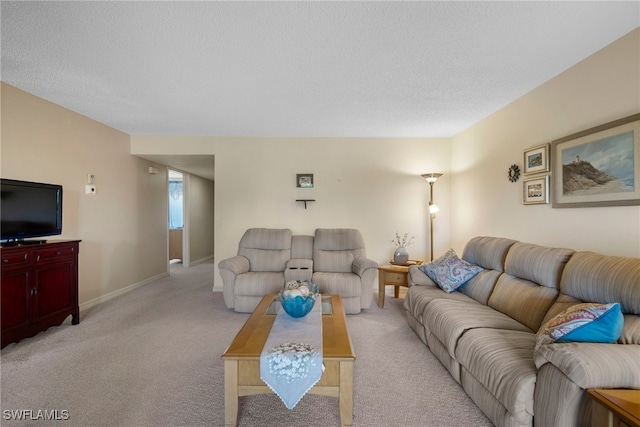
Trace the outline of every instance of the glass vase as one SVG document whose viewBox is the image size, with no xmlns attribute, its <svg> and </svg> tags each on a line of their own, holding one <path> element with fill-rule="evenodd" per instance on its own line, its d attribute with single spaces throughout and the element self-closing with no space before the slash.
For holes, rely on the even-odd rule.
<svg viewBox="0 0 640 427">
<path fill-rule="evenodd" d="M 394 253 L 393 260 L 393 264 L 405 264 L 407 263 L 409 259 L 409 255 L 407 249 L 404 247 L 398 247 Z"/>
</svg>

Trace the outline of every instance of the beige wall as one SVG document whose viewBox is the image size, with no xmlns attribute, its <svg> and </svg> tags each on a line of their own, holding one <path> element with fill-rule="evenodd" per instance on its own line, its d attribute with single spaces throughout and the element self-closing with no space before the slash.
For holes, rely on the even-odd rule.
<svg viewBox="0 0 640 427">
<path fill-rule="evenodd" d="M 451 186 L 452 210 L 451 245 L 460 250 L 468 239 L 476 235 L 498 235 L 544 245 L 569 247 L 580 250 L 591 250 L 613 255 L 640 256 L 640 206 L 618 207 L 554 209 L 549 205 L 522 205 L 522 179 L 516 183 L 510 183 L 507 178 L 507 170 L 511 164 L 523 165 L 523 150 L 604 123 L 640 112 L 640 29 L 637 29 L 489 117 L 453 138 L 452 152 L 453 176 Z"/>
<path fill-rule="evenodd" d="M 129 136 L 125 134 L 6 84 L 1 84 L 2 119 L 1 142 L 1 176 L 5 178 L 63 184 L 63 235 L 53 239 L 81 239 L 79 274 L 79 298 L 81 304 L 96 302 L 108 295 L 167 272 L 166 263 L 167 244 L 166 231 L 166 174 L 150 175 L 145 172 L 149 162 L 130 155 Z M 87 172 L 95 174 L 96 194 L 91 196 L 84 193 Z"/>
<path fill-rule="evenodd" d="M 132 154 L 215 154 L 215 257 L 217 261 L 236 254 L 239 241 L 246 228 L 257 227 L 290 228 L 295 234 L 312 234 L 316 228 L 346 227 L 360 229 L 364 235 L 368 256 L 380 263 L 388 262 L 395 248 L 390 241 L 396 232 L 409 232 L 417 237 L 415 245 L 408 247 L 412 258 L 427 258 L 427 215 L 428 185 L 419 175 L 428 172 L 441 172 L 445 174 L 435 186 L 436 201 L 442 210 L 436 221 L 436 254 L 445 252 L 449 243 L 449 181 L 450 148 L 448 140 L 440 139 L 260 138 L 169 137 L 131 136 Z M 296 188 L 296 173 L 314 173 L 314 189 Z M 316 199 L 306 209 L 297 199 Z M 220 276 L 216 273 L 215 286 L 221 286 Z"/>
<path fill-rule="evenodd" d="M 192 265 L 209 260 L 213 257 L 214 249 L 214 182 L 201 178 L 195 175 L 189 174 L 187 177 L 188 184 L 187 201 L 188 205 L 189 255 L 190 265 Z"/>
<path fill-rule="evenodd" d="M 369 256 L 381 264 L 389 260 L 394 248 L 390 241 L 396 231 L 417 235 L 416 244 L 408 248 L 412 258 L 428 258 L 428 186 L 418 175 L 428 172 L 445 173 L 435 186 L 435 199 L 441 210 L 435 222 L 435 256 L 453 247 L 460 251 L 468 239 L 476 235 L 498 235 L 546 245 L 593 250 L 609 254 L 640 256 L 640 207 L 552 209 L 550 205 L 521 205 L 522 179 L 513 185 L 507 179 L 507 168 L 514 163 L 522 165 L 523 150 L 590 127 L 640 111 L 640 30 L 635 31 L 451 139 L 250 138 L 129 136 L 2 83 L 1 177 L 59 183 L 64 185 L 64 238 L 81 238 L 80 302 L 93 301 L 166 272 L 167 237 L 166 232 L 166 168 L 159 167 L 157 176 L 145 173 L 150 163 L 130 154 L 207 154 L 216 156 L 216 184 L 196 182 L 195 187 L 208 194 L 207 186 L 215 187 L 213 238 L 216 261 L 235 254 L 241 234 L 249 227 L 286 227 L 298 234 L 310 234 L 317 227 L 355 227 L 363 231 Z M 295 187 L 296 173 L 314 173 L 315 189 L 300 189 Z M 84 196 L 85 173 L 96 174 L 97 195 Z M 193 245 L 193 261 L 209 249 Z M 317 199 L 305 211 L 300 198 Z M 222 286 L 216 271 L 215 285 Z"/>
</svg>

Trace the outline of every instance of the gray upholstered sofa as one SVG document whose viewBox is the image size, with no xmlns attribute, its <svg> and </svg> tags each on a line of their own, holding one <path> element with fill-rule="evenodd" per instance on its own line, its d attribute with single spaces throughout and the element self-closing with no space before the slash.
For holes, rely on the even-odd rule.
<svg viewBox="0 0 640 427">
<path fill-rule="evenodd" d="M 314 235 L 295 235 L 288 229 L 253 228 L 246 231 L 240 241 L 237 255 L 219 262 L 219 269 L 223 282 L 223 293 L 226 306 L 240 312 L 252 312 L 265 294 L 278 292 L 289 280 L 310 280 L 318 285 L 321 293 L 341 295 L 346 313 L 351 314 L 359 313 L 363 309 L 369 308 L 373 299 L 373 286 L 377 272 L 377 263 L 367 258 L 363 236 L 357 229 L 316 229 Z"/>
<path fill-rule="evenodd" d="M 490 420 L 497 426 L 590 426 L 591 402 L 586 392 L 589 388 L 640 388 L 640 259 L 600 255 L 592 252 L 578 252 L 568 249 L 543 247 L 502 238 L 476 237 L 468 242 L 461 258 L 484 269 L 455 292 L 445 293 L 418 267 L 410 267 L 408 280 L 409 288 L 404 304 L 408 323 Z M 582 302 L 619 303 L 624 319 L 622 334 L 615 344 L 581 342 L 557 343 L 536 346 L 536 333 L 542 325 L 566 309 Z"/>
</svg>

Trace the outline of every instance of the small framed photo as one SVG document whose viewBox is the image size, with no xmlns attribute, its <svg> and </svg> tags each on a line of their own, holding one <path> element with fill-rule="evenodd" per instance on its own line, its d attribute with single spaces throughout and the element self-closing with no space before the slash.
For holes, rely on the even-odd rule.
<svg viewBox="0 0 640 427">
<path fill-rule="evenodd" d="M 298 188 L 313 188 L 314 186 L 313 174 L 297 174 L 296 177 L 296 184 Z"/>
<path fill-rule="evenodd" d="M 530 204 L 545 204 L 549 203 L 549 174 L 544 176 L 523 180 L 523 204 L 527 205 Z"/>
<path fill-rule="evenodd" d="M 524 151 L 524 175 L 530 175 L 550 171 L 549 152 L 549 143 L 533 147 Z"/>
</svg>

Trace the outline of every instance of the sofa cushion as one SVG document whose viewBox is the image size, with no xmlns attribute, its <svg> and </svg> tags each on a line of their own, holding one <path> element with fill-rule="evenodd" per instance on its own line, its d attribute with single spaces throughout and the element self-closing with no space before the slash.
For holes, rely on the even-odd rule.
<svg viewBox="0 0 640 427">
<path fill-rule="evenodd" d="M 259 296 L 261 297 L 267 294 L 279 292 L 284 287 L 284 272 L 249 272 L 237 276 L 236 278 L 234 290 L 234 295 L 239 296 Z"/>
<path fill-rule="evenodd" d="M 537 346 L 557 342 L 590 342 L 613 343 L 619 338 L 623 325 L 623 317 L 618 303 L 605 304 L 585 303 L 573 306 L 551 319 L 541 327 L 536 336 Z"/>
<path fill-rule="evenodd" d="M 616 302 L 620 303 L 622 313 L 640 315 L 640 279 L 640 258 L 632 258 L 602 255 L 591 252 L 577 252 L 570 259 L 565 269 L 560 286 L 561 293 L 568 295 L 586 302 L 611 303 Z"/>
<path fill-rule="evenodd" d="M 470 297 L 481 304 L 487 305 L 490 296 L 499 278 L 504 273 L 494 270 L 485 269 L 479 273 L 458 289 L 458 291 Z"/>
<path fill-rule="evenodd" d="M 459 292 L 447 293 L 438 287 L 434 286 L 425 285 L 423 286 L 412 286 L 407 292 L 404 303 L 404 308 L 412 314 L 417 319 L 421 322 L 423 322 L 423 314 L 427 305 L 432 301 L 436 299 L 446 299 L 474 303 L 475 301 L 469 297 Z"/>
<path fill-rule="evenodd" d="M 463 251 L 462 258 L 471 263 L 485 268 L 503 272 L 505 260 L 509 249 L 516 241 L 510 239 L 484 236 L 480 236 L 471 239 L 465 246 Z"/>
<path fill-rule="evenodd" d="M 321 272 L 315 271 L 312 276 L 312 282 L 316 283 L 323 294 L 337 294 L 341 295 L 343 299 L 349 297 L 360 297 L 362 294 L 362 289 L 360 277 L 352 273 L 333 273 Z"/>
<path fill-rule="evenodd" d="M 536 368 L 533 361 L 533 350 L 535 343 L 535 335 L 531 332 L 482 328 L 468 331 L 459 339 L 455 354 L 457 359 L 467 372 L 477 380 L 521 425 L 531 424 L 533 413 L 533 399 L 536 381 Z"/>
<path fill-rule="evenodd" d="M 575 251 L 570 249 L 544 247 L 525 243 L 517 242 L 510 248 L 505 261 L 505 272 L 512 276 L 521 278 L 538 284 L 542 286 L 559 289 L 560 279 L 566 264 Z"/>
<path fill-rule="evenodd" d="M 459 258 L 453 249 L 450 249 L 441 257 L 425 265 L 418 267 L 430 278 L 443 290 L 450 293 L 454 291 L 478 274 L 483 268 L 468 262 Z"/>
<path fill-rule="evenodd" d="M 636 315 L 624 315 L 624 323 L 622 332 L 618 341 L 619 344 L 640 344 L 640 316 Z"/>
<path fill-rule="evenodd" d="M 519 322 L 527 326 L 533 331 L 538 330 L 546 313 L 554 302 L 558 293 L 556 289 L 538 285 L 538 284 L 503 273 L 500 277 L 488 302 L 489 306 L 515 319 Z"/>
<path fill-rule="evenodd" d="M 463 334 L 472 329 L 485 328 L 503 329 L 529 332 L 533 331 L 507 315 L 481 304 L 442 299 L 436 299 L 429 304 L 423 315 L 425 327 L 447 347 L 451 357 L 455 357 L 455 351 L 458 340 Z"/>
<path fill-rule="evenodd" d="M 291 257 L 291 238 L 292 234 L 289 229 L 276 229 L 255 228 L 246 230 L 239 244 L 238 254 L 247 258 L 250 264 L 250 271 L 267 272 L 281 272 L 285 270 L 286 263 Z"/>
<path fill-rule="evenodd" d="M 313 244 L 313 249 L 314 271 L 346 273 L 352 272 L 352 263 L 357 258 L 366 257 L 366 252 L 363 238 L 360 232 L 355 229 L 316 229 Z"/>
</svg>

